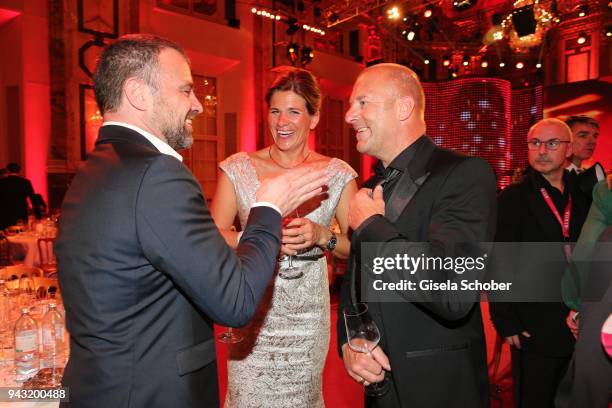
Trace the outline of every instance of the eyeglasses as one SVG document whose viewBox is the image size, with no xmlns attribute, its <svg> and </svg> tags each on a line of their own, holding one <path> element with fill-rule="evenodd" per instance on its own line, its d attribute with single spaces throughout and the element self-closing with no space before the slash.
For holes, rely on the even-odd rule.
<svg viewBox="0 0 612 408">
<path fill-rule="evenodd" d="M 572 143 L 569 141 L 563 141 L 559 139 L 551 139 L 546 141 L 542 141 L 538 139 L 531 139 L 528 143 L 528 150 L 538 150 L 542 144 L 545 146 L 546 150 L 557 150 L 562 143 Z"/>
</svg>

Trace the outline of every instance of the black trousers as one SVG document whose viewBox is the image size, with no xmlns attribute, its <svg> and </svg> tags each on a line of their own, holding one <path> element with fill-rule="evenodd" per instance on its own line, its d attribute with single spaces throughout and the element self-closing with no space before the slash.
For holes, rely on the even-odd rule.
<svg viewBox="0 0 612 408">
<path fill-rule="evenodd" d="M 563 358 L 544 356 L 537 354 L 524 352 L 513 347 L 511 348 L 512 366 L 512 371 L 514 387 L 515 407 L 520 408 L 553 408 L 555 395 L 558 387 L 567 369 L 571 357 Z"/>
</svg>

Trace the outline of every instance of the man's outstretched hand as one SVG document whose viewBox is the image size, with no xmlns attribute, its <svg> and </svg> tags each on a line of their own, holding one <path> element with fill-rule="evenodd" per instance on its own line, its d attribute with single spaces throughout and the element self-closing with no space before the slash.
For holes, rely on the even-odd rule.
<svg viewBox="0 0 612 408">
<path fill-rule="evenodd" d="M 263 181 L 256 195 L 256 201 L 261 202 L 268 202 L 275 205 L 280 209 L 283 216 L 293 211 L 303 203 L 323 192 L 323 187 L 328 181 L 328 177 L 326 169 L 315 170 L 310 167 L 301 167 L 303 168 L 289 170 L 276 177 Z"/>
</svg>

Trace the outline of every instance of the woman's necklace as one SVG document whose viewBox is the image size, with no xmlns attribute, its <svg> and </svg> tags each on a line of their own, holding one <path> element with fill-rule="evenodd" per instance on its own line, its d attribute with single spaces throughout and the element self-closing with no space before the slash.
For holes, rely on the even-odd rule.
<svg viewBox="0 0 612 408">
<path fill-rule="evenodd" d="M 269 149 L 269 157 L 272 161 L 274 163 L 278 166 L 284 169 L 291 170 L 289 169 L 293 169 L 299 166 L 305 162 L 309 157 L 311 153 L 311 151 L 308 152 L 308 153 L 301 162 L 291 167 L 287 167 L 281 164 L 274 159 L 271 154 L 272 144 Z"/>
</svg>

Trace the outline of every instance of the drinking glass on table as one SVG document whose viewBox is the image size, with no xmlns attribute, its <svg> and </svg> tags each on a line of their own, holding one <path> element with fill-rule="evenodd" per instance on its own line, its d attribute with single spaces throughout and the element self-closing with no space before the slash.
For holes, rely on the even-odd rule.
<svg viewBox="0 0 612 408">
<path fill-rule="evenodd" d="M 380 331 L 368 312 L 368 306 L 364 303 L 356 303 L 356 304 L 348 306 L 343 309 L 343 313 L 348 342 L 349 347 L 355 352 L 368 354 L 372 358 L 372 352 L 377 346 L 380 340 Z M 389 380 L 386 375 L 380 383 L 373 383 L 365 387 L 365 394 L 374 397 L 380 397 L 387 393 L 390 387 Z"/>
</svg>

